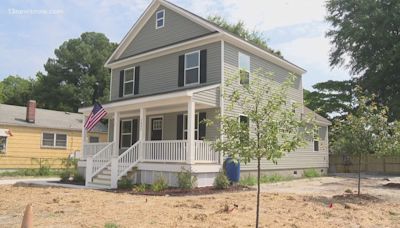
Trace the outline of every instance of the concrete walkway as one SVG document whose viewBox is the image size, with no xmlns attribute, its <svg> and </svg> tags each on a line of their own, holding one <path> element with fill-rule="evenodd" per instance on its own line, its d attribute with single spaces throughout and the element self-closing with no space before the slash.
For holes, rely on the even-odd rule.
<svg viewBox="0 0 400 228">
<path fill-rule="evenodd" d="M 0 185 L 12 185 L 17 183 L 18 182 L 53 182 L 61 180 L 59 179 L 61 178 L 53 177 L 51 178 L 22 178 L 4 179 L 0 179 Z"/>
<path fill-rule="evenodd" d="M 83 189 L 100 189 L 102 188 L 92 187 L 87 187 L 83 185 L 67 184 L 59 183 L 60 179 L 61 178 L 27 178 L 21 179 L 15 178 L 17 179 L 6 179 L 0 180 L 0 185 L 13 185 L 22 186 L 43 187 L 60 187 L 64 188 Z"/>
</svg>

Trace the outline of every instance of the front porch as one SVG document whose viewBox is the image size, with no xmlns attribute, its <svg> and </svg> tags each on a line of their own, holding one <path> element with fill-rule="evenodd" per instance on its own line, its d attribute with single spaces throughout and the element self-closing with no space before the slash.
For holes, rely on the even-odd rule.
<svg viewBox="0 0 400 228">
<path fill-rule="evenodd" d="M 165 95 L 156 99 L 139 98 L 131 100 L 121 101 L 119 105 L 103 105 L 109 115 L 105 116 L 109 121 L 109 143 L 86 143 L 86 129 L 82 133 L 83 137 L 82 158 L 80 162 L 85 168 L 86 185 L 103 185 L 109 188 L 116 188 L 119 179 L 135 170 L 135 179 L 137 183 L 152 183 L 155 175 L 165 175 L 171 185 L 175 185 L 176 179 L 173 174 L 179 173 L 183 167 L 197 175 L 203 176 L 210 182 L 210 174 L 219 172 L 222 162 L 222 157 L 212 149 L 212 143 L 217 137 L 217 125 L 207 127 L 201 120 L 206 119 L 214 119 L 219 111 L 219 102 L 214 101 L 206 102 L 197 99 L 195 90 L 179 96 L 173 96 Z M 203 179 L 199 185 L 209 185 Z M 219 88 L 214 86 L 206 90 L 215 90 Z M 86 117 L 90 113 L 84 113 Z"/>
</svg>

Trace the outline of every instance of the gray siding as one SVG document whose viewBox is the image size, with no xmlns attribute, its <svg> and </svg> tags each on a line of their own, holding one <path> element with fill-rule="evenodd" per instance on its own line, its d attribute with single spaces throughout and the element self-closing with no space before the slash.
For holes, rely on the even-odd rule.
<svg viewBox="0 0 400 228">
<path fill-rule="evenodd" d="M 119 79 L 120 71 L 126 68 L 136 66 L 140 66 L 139 95 L 130 95 L 131 97 L 138 96 L 148 95 L 173 91 L 184 87 L 178 87 L 178 78 L 179 56 L 192 51 L 207 49 L 207 82 L 196 86 L 211 84 L 220 83 L 221 79 L 221 46 L 219 41 L 211 44 L 205 45 L 179 52 L 140 62 L 112 70 L 112 77 L 111 100 L 119 99 Z"/>
<path fill-rule="evenodd" d="M 167 45 L 182 41 L 210 33 L 211 31 L 188 19 L 168 9 L 163 6 L 161 6 L 156 10 L 165 9 L 165 24 L 163 28 L 156 29 L 155 22 L 155 14 L 151 16 L 151 17 L 127 48 L 122 54 L 120 58 L 124 58 L 130 56 Z"/>
<path fill-rule="evenodd" d="M 324 134 L 324 139 L 320 141 L 320 152 L 313 152 L 313 143 L 311 140 L 308 145 L 294 152 L 288 154 L 279 160 L 277 165 L 275 165 L 271 162 L 266 160 L 262 160 L 262 169 L 265 170 L 291 169 L 304 168 L 317 168 L 328 167 L 328 151 L 327 147 L 328 143 L 327 138 Z M 228 43 L 225 43 L 224 69 L 225 73 L 225 80 L 229 80 L 234 75 L 238 73 L 238 55 L 239 51 L 250 56 L 250 71 L 253 72 L 260 70 L 267 72 L 271 72 L 273 76 L 273 80 L 264 79 L 273 86 L 277 85 L 285 81 L 289 74 L 288 71 L 276 65 L 240 49 Z M 303 98 L 302 83 L 301 76 L 298 77 L 293 87 L 289 89 L 288 94 L 289 99 L 298 103 L 300 107 L 296 111 L 299 116 L 302 112 Z M 242 112 L 241 107 L 235 105 L 232 111 L 227 108 L 229 101 L 225 101 L 225 115 L 238 116 Z M 225 86 L 225 94 L 228 95 L 232 93 L 233 88 L 241 87 L 238 80 L 233 80 L 231 87 Z M 241 170 L 255 170 L 257 166 L 255 160 L 247 164 L 241 164 Z M 326 131 L 326 126 L 323 130 Z"/>
<path fill-rule="evenodd" d="M 218 87 L 216 88 L 214 88 L 199 92 L 193 94 L 193 100 L 200 103 L 212 105 L 219 107 L 220 103 L 220 88 Z"/>
<path fill-rule="evenodd" d="M 147 119 L 147 126 L 146 139 L 150 141 L 150 118 L 154 117 L 158 117 L 162 116 L 163 118 L 163 140 L 176 140 L 177 138 L 177 115 L 180 114 L 185 114 L 188 112 L 177 112 L 173 113 L 165 113 L 167 114 L 148 116 Z M 208 119 L 212 120 L 215 124 L 206 127 L 206 139 L 209 140 L 215 140 L 218 136 L 218 123 L 216 123 L 217 117 L 219 110 L 220 109 L 205 109 L 203 110 L 196 110 L 196 114 L 198 112 L 206 112 L 207 118 Z"/>
</svg>

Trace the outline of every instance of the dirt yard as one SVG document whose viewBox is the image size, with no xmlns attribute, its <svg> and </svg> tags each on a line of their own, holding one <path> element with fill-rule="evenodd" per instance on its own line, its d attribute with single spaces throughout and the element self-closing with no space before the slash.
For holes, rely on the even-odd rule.
<svg viewBox="0 0 400 228">
<path fill-rule="evenodd" d="M 40 187 L 30 187 L 3 185 L 0 189 L 0 227 L 19 227 L 25 206 L 29 203 L 33 203 L 34 221 L 35 227 L 104 227 L 106 223 L 119 225 L 121 227 L 253 227 L 255 215 L 255 192 L 226 193 L 202 196 L 173 197 L 169 196 L 140 196 L 127 193 L 116 193 L 92 190 Z M 344 192 L 348 189 L 356 191 L 355 180 L 348 178 L 338 178 L 326 177 L 310 180 L 298 180 L 275 184 L 263 185 L 261 208 L 261 227 L 400 227 L 400 189 L 389 189 L 381 187 L 381 182 L 388 183 L 380 179 L 364 180 L 367 186 L 366 191 L 369 195 L 359 198 Z"/>
</svg>

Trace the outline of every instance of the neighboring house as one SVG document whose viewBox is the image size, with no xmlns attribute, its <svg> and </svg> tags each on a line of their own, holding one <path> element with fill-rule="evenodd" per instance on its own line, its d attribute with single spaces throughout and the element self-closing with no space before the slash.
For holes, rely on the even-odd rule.
<svg viewBox="0 0 400 228">
<path fill-rule="evenodd" d="M 124 38 L 115 51 L 105 64 L 111 71 L 111 79 L 110 102 L 103 105 L 108 114 L 105 118 L 109 119 L 109 144 L 105 146 L 87 146 L 83 156 L 88 159 L 79 162 L 80 171 L 86 174 L 86 185 L 116 188 L 118 180 L 134 169 L 133 181 L 150 184 L 160 175 L 164 176 L 170 185 L 177 185 L 177 173 L 184 168 L 197 176 L 199 186 L 212 185 L 214 178 L 222 167 L 223 156 L 213 151 L 211 143 L 220 136 L 218 132 L 219 125 L 206 126 L 200 122 L 204 119 L 216 120 L 218 113 L 239 117 L 241 113 L 240 107 L 235 107 L 234 111 L 229 111 L 221 91 L 231 92 L 233 87 L 241 87 L 252 78 L 251 73 L 260 68 L 274 74 L 274 84 L 282 83 L 293 72 L 297 77 L 295 84 L 289 91 L 290 102 L 297 102 L 300 106 L 296 111 L 299 116 L 313 111 L 303 107 L 302 75 L 305 70 L 254 45 L 226 31 L 212 23 L 165 0 L 154 0 Z M 328 166 L 328 127 L 331 123 L 322 117 L 316 116 L 320 127 L 320 141 L 310 142 L 308 146 L 291 153 L 279 160 L 277 166 L 266 160 L 262 161 L 262 172 L 285 172 L 294 175 L 301 175 L 304 169 L 313 168 L 326 173 Z M 226 80 L 240 70 L 248 76 L 247 80 L 236 81 L 230 86 L 226 85 Z M 241 164 L 242 176 L 256 171 L 255 162 L 247 164 Z M 79 109 L 86 117 L 91 113 L 91 107 Z"/>
<path fill-rule="evenodd" d="M 77 152 L 81 151 L 82 133 L 82 114 L 48 110 L 36 108 L 36 101 L 29 101 L 26 107 L 10 105 L 0 104 L 0 169 L 38 168 L 40 164 L 49 166 L 53 168 L 59 168 L 63 159 L 67 158 L 71 155 L 78 155 Z M 93 142 L 98 143 L 107 141 L 107 127 L 103 124 L 99 123 L 95 128 L 93 133 L 88 134 L 87 142 Z"/>
</svg>

